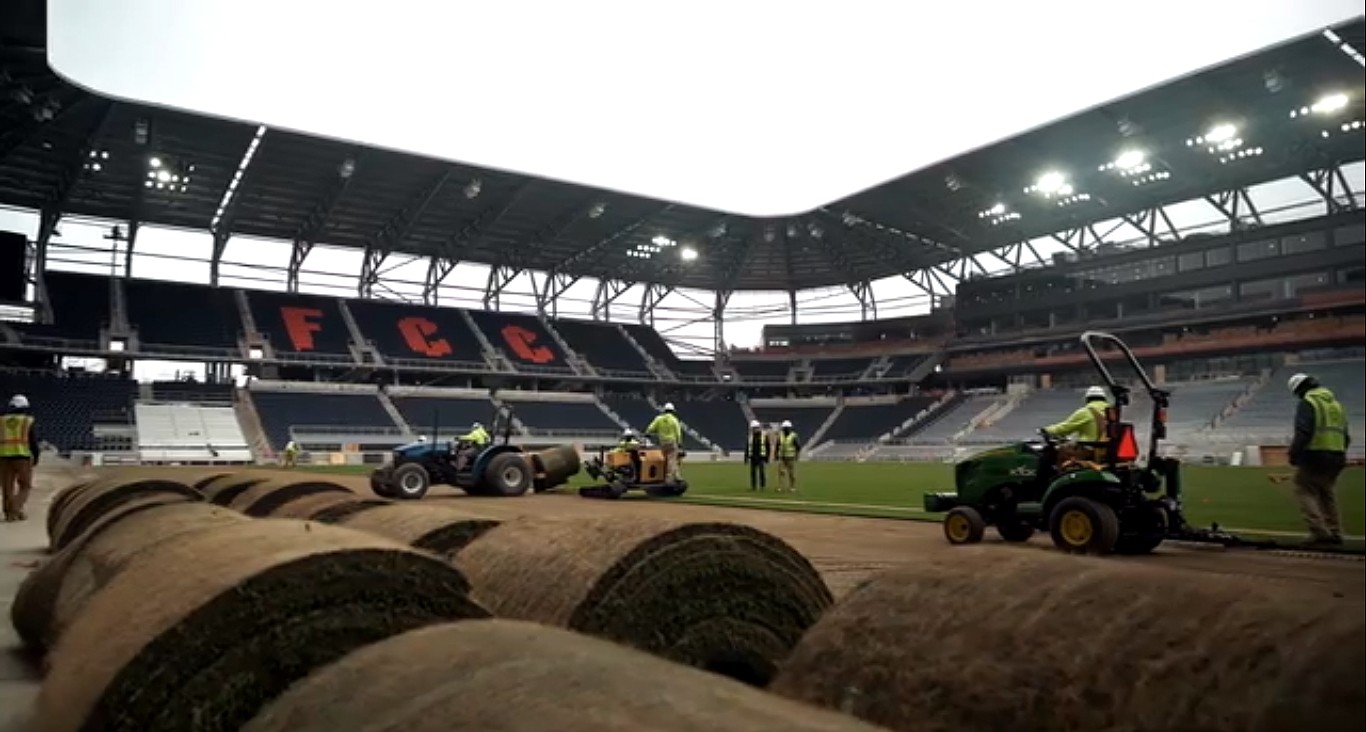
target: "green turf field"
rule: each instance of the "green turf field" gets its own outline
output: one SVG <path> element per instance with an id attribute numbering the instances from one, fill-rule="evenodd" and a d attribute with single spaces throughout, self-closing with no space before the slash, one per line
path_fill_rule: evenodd
<path id="1" fill-rule="evenodd" d="M 877 517 L 938 519 L 921 511 L 923 493 L 952 489 L 951 466 L 939 463 L 885 463 L 813 462 L 799 465 L 799 494 L 765 492 L 749 491 L 747 466 L 739 463 L 685 463 L 682 471 L 690 486 L 684 502 Z M 1188 519 L 1199 526 L 1218 521 L 1223 527 L 1251 532 L 1301 534 L 1305 530 L 1288 483 L 1272 484 L 1268 476 L 1288 474 L 1288 469 L 1186 466 L 1183 473 Z M 1337 487 L 1345 533 L 1359 537 L 1366 528 L 1366 471 L 1356 467 L 1344 472 Z M 369 468 L 316 468 L 345 473 L 368 472 Z M 582 472 L 571 482 L 571 486 L 585 485 L 588 479 Z M 770 479 L 776 482 L 776 471 L 770 469 Z"/>

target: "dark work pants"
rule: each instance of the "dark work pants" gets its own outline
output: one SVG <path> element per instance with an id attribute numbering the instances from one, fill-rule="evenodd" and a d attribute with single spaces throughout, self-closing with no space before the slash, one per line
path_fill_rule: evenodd
<path id="1" fill-rule="evenodd" d="M 752 490 L 766 487 L 766 470 L 765 472 L 766 461 L 760 460 L 752 460 L 750 463 L 750 481 Z"/>

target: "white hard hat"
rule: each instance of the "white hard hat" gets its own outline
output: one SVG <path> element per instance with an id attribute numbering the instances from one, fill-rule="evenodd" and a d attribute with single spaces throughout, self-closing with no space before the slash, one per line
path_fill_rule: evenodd
<path id="1" fill-rule="evenodd" d="M 783 420 L 781 424 L 781 428 L 792 428 L 792 422 L 789 420 Z"/>
<path id="2" fill-rule="evenodd" d="M 1298 373 L 1289 378 L 1288 387 L 1292 393 L 1297 393 L 1300 387 L 1306 380 L 1310 379 L 1310 375 L 1303 373 Z"/>
<path id="3" fill-rule="evenodd" d="M 15 394 L 9 401 L 9 407 L 16 409 L 26 409 L 30 407 L 30 403 L 26 396 L 19 394 Z"/>
<path id="4" fill-rule="evenodd" d="M 663 405 L 663 411 L 668 412 L 674 412 L 675 408 L 672 402 L 668 402 Z"/>
<path id="5" fill-rule="evenodd" d="M 622 431 L 622 437 L 624 438 L 635 437 L 635 432 L 632 428 L 628 428 Z"/>
<path id="6" fill-rule="evenodd" d="M 1104 387 L 1098 386 L 1090 386 L 1085 393 L 1085 398 L 1089 400 L 1094 398 L 1107 399 L 1107 393 Z"/>
<path id="7" fill-rule="evenodd" d="M 472 429 L 482 429 L 483 427 L 482 423 L 480 422 L 476 422 L 472 424 Z"/>
<path id="8" fill-rule="evenodd" d="M 761 423 L 757 420 L 752 420 L 749 425 L 751 429 L 761 429 Z"/>
<path id="9" fill-rule="evenodd" d="M 425 435 L 421 435 L 417 437 L 417 442 L 422 443 L 426 443 L 427 439 Z"/>

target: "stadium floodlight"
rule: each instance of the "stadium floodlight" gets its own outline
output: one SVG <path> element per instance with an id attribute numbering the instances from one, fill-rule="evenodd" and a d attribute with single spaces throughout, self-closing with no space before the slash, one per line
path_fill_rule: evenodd
<path id="1" fill-rule="evenodd" d="M 676 245 L 676 241 L 664 235 L 660 234 L 655 236 L 651 239 L 651 243 L 656 247 L 671 247 Z"/>
<path id="2" fill-rule="evenodd" d="M 1239 131 L 1237 125 L 1229 122 L 1223 122 L 1211 126 L 1204 134 L 1186 141 L 1187 147 L 1205 146 L 1210 155 L 1223 155 L 1244 146 L 1244 139 L 1238 136 Z"/>
<path id="3" fill-rule="evenodd" d="M 1000 225 L 1009 221 L 1018 220 L 1021 215 L 1017 212 L 1010 211 L 1004 203 L 999 202 L 988 208 L 978 213 L 979 218 L 985 220 L 993 226 Z"/>
<path id="4" fill-rule="evenodd" d="M 166 183 L 171 181 L 173 177 L 169 171 L 162 169 L 157 172 L 156 178 L 159 183 Z"/>
<path id="5" fill-rule="evenodd" d="M 1055 170 L 1051 170 L 1039 175 L 1034 184 L 1025 188 L 1024 193 L 1036 193 L 1048 198 L 1057 197 L 1065 197 L 1073 195 L 1074 189 L 1063 172 Z"/>
<path id="6" fill-rule="evenodd" d="M 154 169 L 158 169 L 162 167 L 163 163 L 160 157 L 155 156 L 151 156 L 148 162 L 149 166 Z"/>
<path id="7" fill-rule="evenodd" d="M 1245 148 L 1230 152 L 1230 153 L 1219 158 L 1220 164 L 1227 164 L 1241 160 L 1262 155 L 1265 150 L 1261 147 L 1252 147 L 1250 148 Z"/>
<path id="8" fill-rule="evenodd" d="M 1153 164 L 1148 161 L 1144 151 L 1136 149 L 1129 149 L 1122 152 L 1112 161 L 1100 166 L 1098 170 L 1102 172 L 1113 171 L 1126 178 L 1131 178 L 1148 174 L 1153 168 Z"/>
<path id="9" fill-rule="evenodd" d="M 698 258 L 699 254 L 697 250 L 691 247 L 683 247 L 680 251 L 680 256 L 683 261 L 694 261 Z"/>
<path id="10" fill-rule="evenodd" d="M 1344 93 L 1335 93 L 1324 96 L 1313 104 L 1310 108 L 1312 112 L 1322 115 L 1331 115 L 1341 111 L 1346 108 L 1349 100 L 1348 95 Z"/>

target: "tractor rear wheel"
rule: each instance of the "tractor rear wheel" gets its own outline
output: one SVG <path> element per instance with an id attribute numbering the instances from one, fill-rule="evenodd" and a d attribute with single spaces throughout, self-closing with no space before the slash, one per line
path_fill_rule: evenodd
<path id="1" fill-rule="evenodd" d="M 414 500 L 421 499 L 428 492 L 431 482 L 430 474 L 425 467 L 417 463 L 407 463 L 397 466 L 392 473 L 389 485 L 389 491 L 392 497 L 407 500 Z"/>
<path id="2" fill-rule="evenodd" d="M 1073 496 L 1060 500 L 1050 514 L 1049 528 L 1054 544 L 1062 550 L 1070 553 L 1103 555 L 1113 552 L 1120 536 L 1120 524 L 1115 511 L 1109 506 L 1089 498 Z"/>
<path id="3" fill-rule="evenodd" d="M 996 523 L 996 529 L 1001 538 L 1006 542 L 1017 543 L 1027 542 L 1036 531 L 1033 526 L 1017 518 L 1009 517 Z"/>
<path id="4" fill-rule="evenodd" d="M 534 479 L 529 461 L 521 453 L 507 452 L 493 457 L 485 469 L 481 488 L 487 491 L 487 495 L 510 497 L 523 495 L 530 489 Z"/>
<path id="5" fill-rule="evenodd" d="M 1139 555 L 1151 553 L 1165 540 L 1168 530 L 1168 513 L 1163 507 L 1156 505 L 1147 505 L 1131 513 L 1121 525 L 1121 533 L 1114 550 L 1116 554 Z"/>
<path id="6" fill-rule="evenodd" d="M 953 508 L 945 517 L 943 523 L 944 534 L 949 543 L 956 545 L 976 543 L 981 541 L 984 535 L 986 523 L 980 512 L 974 508 L 965 506 Z"/>

